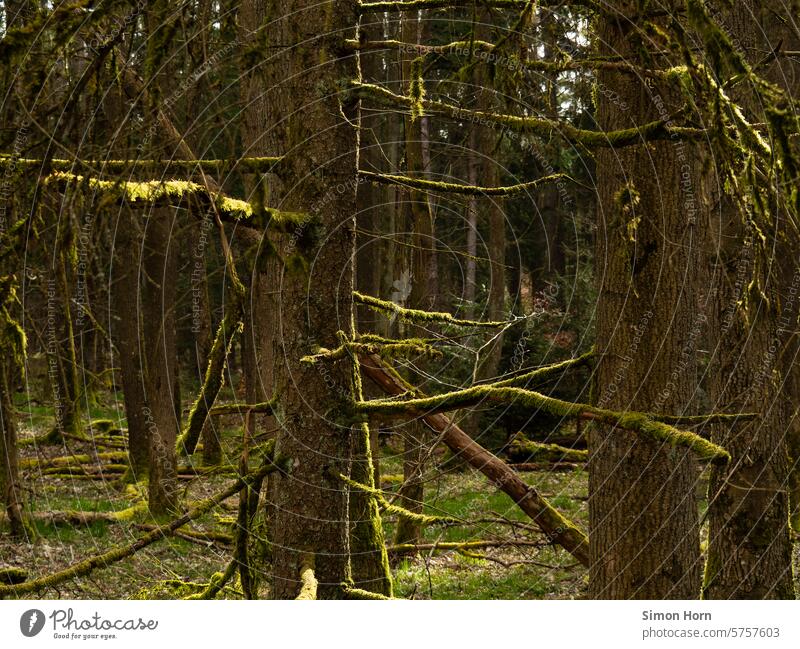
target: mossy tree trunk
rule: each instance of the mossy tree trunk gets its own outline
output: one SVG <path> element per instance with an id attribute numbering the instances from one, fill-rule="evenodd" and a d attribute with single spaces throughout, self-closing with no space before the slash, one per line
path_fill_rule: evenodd
<path id="1" fill-rule="evenodd" d="M 392 595 L 392 585 L 379 511 L 374 496 L 359 490 L 351 490 L 349 503 L 351 575 L 355 587 L 388 596 Z M 388 242 L 375 233 L 386 231 L 385 214 L 389 208 L 387 186 L 377 186 L 372 183 L 360 183 L 357 189 L 357 223 L 356 288 L 360 292 L 372 295 L 381 295 L 381 275 L 384 270 L 381 263 L 375 263 Z M 351 477 L 354 481 L 373 487 L 380 485 L 378 425 L 366 425 L 367 429 L 357 429 L 353 435 Z M 361 168 L 379 172 L 384 166 L 382 144 L 386 139 L 387 116 L 378 114 L 363 119 L 360 155 Z M 361 71 L 366 81 L 383 80 L 386 53 L 377 52 L 361 56 Z M 373 310 L 361 307 L 356 310 L 358 333 L 380 333 L 385 318 Z M 366 16 L 361 25 L 361 32 L 369 39 L 380 40 L 383 36 L 383 16 Z"/>
<path id="2" fill-rule="evenodd" d="M 147 210 L 141 263 L 142 273 L 141 298 L 142 330 L 141 351 L 144 362 L 145 423 L 148 429 L 148 458 L 149 462 L 148 501 L 150 512 L 157 517 L 176 511 L 178 503 L 176 443 L 180 425 L 175 411 L 176 351 L 175 308 L 178 241 L 175 230 L 177 215 L 172 207 L 151 207 Z M 166 0 L 149 0 L 146 15 L 147 44 L 144 65 L 144 84 L 147 91 L 141 98 L 151 126 L 161 132 L 164 125 L 158 121 L 162 98 L 169 92 L 171 61 L 172 36 L 176 18 Z M 175 150 L 165 145 L 165 140 L 157 139 L 149 143 L 149 149 L 155 158 L 174 155 Z"/>
<path id="3" fill-rule="evenodd" d="M 280 281 L 280 261 L 270 252 L 273 246 L 280 250 L 283 235 L 266 229 L 266 221 L 257 215 L 253 222 L 257 233 L 256 241 L 250 241 L 245 255 L 249 271 L 242 279 L 250 287 L 244 305 L 244 326 L 242 338 L 242 363 L 246 402 L 251 403 L 263 402 L 273 397 L 274 390 L 275 339 L 278 301 L 274 292 Z M 268 4 L 265 0 L 245 0 L 240 3 L 238 21 L 239 37 L 242 44 L 241 57 L 242 74 L 240 88 L 242 115 L 240 131 L 245 156 L 268 156 L 278 149 L 275 123 L 279 120 L 272 108 L 268 72 L 260 56 L 255 55 L 266 37 L 264 30 L 269 29 Z M 274 477 L 270 476 L 250 490 L 248 497 L 250 502 L 248 528 L 259 530 L 261 536 L 271 541 L 272 495 L 274 488 Z M 280 182 L 272 174 L 245 176 L 245 190 L 251 202 L 257 206 L 265 206 L 280 195 Z M 252 593 L 256 595 L 268 569 L 264 545 L 254 543 L 252 538 L 246 543 L 240 543 L 240 548 L 250 568 L 244 579 L 249 580 Z M 271 414 L 260 415 L 252 414 L 244 420 L 250 437 L 276 428 L 276 420 Z M 261 512 L 258 507 L 263 499 L 264 506 Z"/>
<path id="4" fill-rule="evenodd" d="M 279 284 L 268 289 L 280 293 L 275 377 L 280 427 L 275 453 L 292 459 L 292 470 L 276 477 L 273 531 L 273 597 L 283 599 L 297 597 L 300 587 L 301 560 L 306 553 L 315 555 L 319 599 L 341 598 L 341 583 L 349 578 L 348 490 L 339 476 L 349 471 L 352 424 L 341 416 L 348 411 L 351 378 L 349 361 L 344 360 L 320 366 L 299 361 L 320 346 L 332 348 L 339 344 L 338 331 L 352 332 L 352 303 L 358 151 L 358 104 L 341 90 L 346 83 L 359 75 L 355 57 L 344 53 L 344 39 L 354 37 L 358 16 L 357 0 L 337 0 L 323 5 L 311 0 L 289 0 L 276 7 L 266 45 L 274 55 L 267 64 L 277 84 L 271 92 L 282 138 L 282 150 L 271 153 L 285 156 L 278 174 L 286 189 L 278 207 L 307 214 L 292 238 L 280 251 L 286 262 Z"/>
<path id="5" fill-rule="evenodd" d="M 785 218 L 779 213 L 766 231 L 767 245 L 760 250 L 731 199 L 723 195 L 720 210 L 722 277 L 720 298 L 720 329 L 714 397 L 723 409 L 733 412 L 759 412 L 758 420 L 715 427 L 711 439 L 725 447 L 733 458 L 728 467 L 714 467 L 709 484 L 709 541 L 703 593 L 708 599 L 795 599 L 792 578 L 792 546 L 789 531 L 789 471 L 786 437 L 792 410 L 785 399 L 792 398 L 782 377 L 796 351 L 797 297 L 790 297 L 789 290 L 797 290 L 796 251 L 787 247 Z M 780 43 L 785 50 L 799 46 L 796 32 L 785 20 L 783 3 L 747 1 L 731 4 L 717 3 L 715 13 L 750 63 L 757 64 Z M 782 56 L 758 70 L 760 74 L 795 95 L 797 67 Z M 753 121 L 764 121 L 763 108 L 745 97 L 740 98 Z M 746 293 L 751 277 L 762 290 Z"/>
<path id="6" fill-rule="evenodd" d="M 506 250 L 505 217 L 502 197 L 490 196 L 480 199 L 478 218 L 488 227 L 488 243 L 486 251 L 489 263 L 487 307 L 484 318 L 493 321 L 505 320 L 505 295 L 506 289 L 505 266 Z M 472 128 L 477 129 L 478 155 L 480 162 L 480 182 L 486 186 L 500 186 L 500 164 L 496 159 L 498 155 L 498 132 L 493 128 L 473 123 Z M 488 65 L 478 63 L 475 74 L 477 111 L 491 112 L 497 109 L 498 100 L 494 91 Z M 491 379 L 497 375 L 501 359 L 503 334 L 499 331 L 484 352 L 477 373 L 478 379 Z M 475 28 L 477 39 L 491 39 L 492 10 L 484 7 L 478 10 L 478 20 Z M 479 433 L 479 417 L 475 417 L 474 432 Z"/>
<path id="7" fill-rule="evenodd" d="M 145 421 L 144 364 L 141 354 L 141 313 L 138 307 L 141 272 L 141 251 L 143 243 L 143 232 L 140 213 L 127 206 L 102 213 L 110 219 L 112 233 L 110 303 L 111 316 L 109 333 L 118 352 L 124 408 L 127 424 L 127 436 L 130 471 L 126 478 L 134 482 L 146 478 L 148 470 L 149 434 Z M 127 100 L 122 91 L 115 88 L 104 96 L 102 108 L 106 120 L 112 128 L 119 128 L 124 118 Z M 123 160 L 127 151 L 124 143 L 114 139 L 108 144 L 114 156 Z"/>
<path id="8" fill-rule="evenodd" d="M 597 363 L 594 392 L 597 405 L 612 409 L 687 414 L 696 386 L 696 344 L 702 334 L 705 318 L 698 307 L 695 280 L 700 259 L 695 230 L 706 226 L 694 220 L 689 210 L 690 193 L 680 191 L 682 167 L 690 171 L 692 196 L 699 202 L 698 153 L 688 144 L 676 141 L 599 151 L 597 158 L 598 210 L 597 214 L 596 259 L 599 295 L 597 306 Z M 694 599 L 699 596 L 701 571 L 698 509 L 694 494 L 699 470 L 688 451 L 648 441 L 627 431 L 593 424 L 589 437 L 590 597 L 613 599 Z M 660 117 L 659 105 L 670 115 L 681 103 L 662 83 L 607 71 L 598 72 L 597 85 L 608 90 L 598 94 L 597 120 L 601 130 L 631 127 Z M 598 55 L 620 56 L 634 64 L 638 61 L 634 22 L 618 17 L 598 17 L 595 29 Z M 635 10 L 634 3 L 616 1 L 610 7 L 621 16 Z M 616 103 L 608 99 L 614 92 L 621 100 Z"/>

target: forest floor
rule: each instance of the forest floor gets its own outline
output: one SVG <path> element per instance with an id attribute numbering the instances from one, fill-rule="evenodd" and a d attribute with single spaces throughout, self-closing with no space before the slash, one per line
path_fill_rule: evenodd
<path id="1" fill-rule="evenodd" d="M 545 545 L 530 520 L 510 499 L 478 472 L 464 467 L 457 471 L 431 471 L 425 487 L 426 513 L 456 518 L 461 524 L 426 527 L 423 543 L 487 541 L 492 547 L 437 551 L 425 550 L 414 556 L 392 556 L 396 596 L 420 599 L 567 599 L 585 597 L 587 573 L 566 551 Z M 0 565 L 25 567 L 31 578 L 52 573 L 82 559 L 134 541 L 155 523 L 143 508 L 120 521 L 99 521 L 77 525 L 36 520 L 36 513 L 77 511 L 92 512 L 120 512 L 144 502 L 136 487 L 121 485 L 117 476 L 48 476 L 34 463 L 60 456 L 106 452 L 110 449 L 70 440 L 62 445 L 22 444 L 21 453 L 27 509 L 34 513 L 33 536 L 25 542 L 12 542 L 6 534 L 0 534 Z M 234 497 L 181 531 L 181 535 L 166 537 L 124 560 L 88 576 L 40 593 L 36 597 L 111 599 L 130 598 L 178 598 L 202 591 L 212 574 L 223 569 L 230 560 L 238 497 Z M 562 512 L 586 530 L 587 520 L 587 477 L 584 471 L 536 472 L 521 474 Z M 211 495 L 231 483 L 232 473 L 181 481 L 184 502 L 192 502 Z M 382 487 L 390 494 L 396 490 L 401 479 L 402 459 L 391 438 L 383 445 L 381 461 Z M 31 441 L 45 433 L 53 418 L 46 408 L 19 406 L 22 419 L 20 437 Z M 240 446 L 235 420 L 221 430 L 226 464 L 236 465 Z M 109 398 L 109 404 L 91 413 L 94 417 L 108 417 L 123 423 L 120 402 Z M 232 582 L 220 596 L 233 598 L 242 597 L 237 582 Z M 262 596 L 268 597 L 269 563 L 263 563 Z M 394 519 L 383 517 L 389 546 L 394 533 Z M 800 544 L 795 544 L 796 576 L 800 571 Z M 107 464 L 109 460 L 95 460 L 95 466 Z M 702 510 L 702 489 L 697 490 Z"/>

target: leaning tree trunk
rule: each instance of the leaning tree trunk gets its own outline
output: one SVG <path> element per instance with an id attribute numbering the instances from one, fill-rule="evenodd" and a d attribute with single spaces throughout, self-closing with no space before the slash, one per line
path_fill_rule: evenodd
<path id="1" fill-rule="evenodd" d="M 712 438 L 732 455 L 729 466 L 713 468 L 709 484 L 709 540 L 703 592 L 708 599 L 795 599 L 792 577 L 792 547 L 789 529 L 789 474 L 787 440 L 791 413 L 783 372 L 796 351 L 797 299 L 787 293 L 797 281 L 796 251 L 788 249 L 785 216 L 778 213 L 767 231 L 767 250 L 759 250 L 732 199 L 721 197 L 721 218 L 723 275 L 720 306 L 720 337 L 718 347 L 715 396 L 721 408 L 734 412 L 759 412 L 758 420 L 715 427 Z M 778 47 L 797 49 L 798 35 L 785 23 L 783 3 L 758 3 L 750 0 L 729 5 L 720 2 L 714 15 L 725 23 L 723 29 L 736 37 L 737 47 L 745 47 L 742 53 L 751 64 L 762 63 L 764 54 Z M 793 65 L 779 56 L 780 61 L 758 67 L 758 72 L 791 94 L 796 94 Z M 754 122 L 766 121 L 763 106 L 745 97 L 740 99 Z M 744 295 L 740 276 L 756 279 L 763 290 Z M 769 259 L 758 259 L 755 255 L 768 255 Z"/>
<path id="2" fill-rule="evenodd" d="M 697 198 L 700 190 L 694 161 L 699 157 L 689 144 L 678 141 L 603 150 L 597 156 L 597 180 L 599 196 L 596 259 L 598 277 L 596 399 L 599 406 L 615 410 L 637 410 L 673 414 L 686 413 L 695 389 L 695 350 L 705 319 L 697 310 L 695 278 L 699 263 L 694 221 L 687 209 L 689 195 L 679 193 L 682 166 L 692 170 L 692 191 Z M 694 495 L 698 472 L 694 459 L 687 451 L 641 439 L 629 431 L 594 425 L 589 435 L 590 596 L 594 598 L 625 599 L 698 598 L 700 591 L 700 546 L 697 504 Z M 599 72 L 597 84 L 609 92 L 598 93 L 597 121 L 603 130 L 625 128 L 662 118 L 658 106 L 669 115 L 680 103 L 660 81 L 647 88 L 641 78 L 610 71 Z M 605 15 L 597 20 L 598 54 L 620 56 L 635 65 L 639 54 L 628 38 L 635 23 Z M 627 2 L 610 3 L 622 16 L 630 8 Z M 627 112 L 607 98 L 615 93 L 628 107 Z"/>
<path id="3" fill-rule="evenodd" d="M 280 426 L 275 453 L 291 459 L 291 471 L 276 478 L 273 544 L 273 597 L 294 598 L 300 590 L 300 569 L 305 554 L 314 554 L 319 599 L 340 598 L 341 584 L 349 578 L 348 491 L 341 477 L 349 471 L 352 425 L 342 414 L 348 411 L 351 368 L 347 359 L 321 365 L 300 361 L 321 346 L 330 349 L 342 344 L 337 332 L 352 333 L 352 303 L 358 151 L 358 104 L 342 90 L 344 83 L 358 76 L 356 57 L 345 54 L 344 39 L 354 37 L 359 12 L 357 0 L 337 0 L 321 6 L 315 0 L 289 0 L 279 6 L 267 36 L 267 51 L 276 53 L 268 63 L 276 83 L 271 93 L 284 135 L 283 150 L 272 153 L 285 155 L 278 172 L 286 190 L 279 208 L 306 214 L 288 243 L 279 250 L 285 262 L 280 284 L 268 290 L 279 291 L 278 338 L 275 378 Z"/>

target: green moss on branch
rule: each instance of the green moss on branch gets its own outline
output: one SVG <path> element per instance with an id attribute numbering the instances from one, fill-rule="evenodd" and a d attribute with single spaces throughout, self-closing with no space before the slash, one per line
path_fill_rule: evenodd
<path id="1" fill-rule="evenodd" d="M 457 121 L 465 121 L 491 128 L 506 128 L 520 133 L 533 134 L 548 138 L 558 136 L 571 143 L 591 148 L 621 148 L 650 141 L 683 139 L 690 140 L 701 138 L 706 134 L 703 129 L 673 126 L 669 120 L 657 120 L 635 127 L 613 131 L 592 131 L 578 128 L 565 121 L 536 117 L 527 117 L 464 109 L 457 106 L 438 101 L 422 100 L 422 104 L 427 114 L 441 114 Z M 355 94 L 362 98 L 368 98 L 389 106 L 412 108 L 415 102 L 414 98 L 394 93 L 378 85 L 353 82 L 352 87 Z"/>
<path id="2" fill-rule="evenodd" d="M 618 412 L 602 409 L 586 404 L 568 402 L 546 396 L 538 392 L 512 387 L 497 387 L 493 385 L 480 385 L 435 396 L 403 400 L 379 399 L 356 404 L 356 411 L 360 413 L 393 415 L 407 413 L 428 415 L 473 406 L 485 401 L 497 403 L 509 403 L 543 411 L 558 417 L 587 419 L 626 429 L 649 439 L 691 449 L 701 459 L 717 464 L 726 464 L 730 459 L 729 453 L 721 447 L 691 432 L 677 429 L 667 424 L 653 420 L 649 414 L 634 412 Z"/>
<path id="3" fill-rule="evenodd" d="M 314 571 L 314 555 L 307 554 L 301 559 L 300 578 L 301 586 L 300 591 L 295 600 L 317 600 L 317 593 L 318 581 L 315 576 Z"/>
<path id="4" fill-rule="evenodd" d="M 340 474 L 339 478 L 351 487 L 374 496 L 383 510 L 388 513 L 392 513 L 421 525 L 440 524 L 449 525 L 461 523 L 457 519 L 450 517 L 444 517 L 419 514 L 410 511 L 400 506 L 390 503 L 380 489 L 359 483 L 345 476 Z"/>
<path id="5" fill-rule="evenodd" d="M 525 192 L 535 189 L 541 185 L 569 178 L 566 174 L 556 173 L 532 181 L 506 186 L 486 187 L 465 185 L 440 181 L 436 181 L 391 174 L 380 174 L 362 170 L 358 173 L 363 178 L 377 183 L 401 185 L 421 190 L 445 193 L 455 193 L 467 195 L 506 196 Z"/>
<path id="6" fill-rule="evenodd" d="M 353 291 L 353 295 L 356 302 L 380 312 L 394 314 L 405 320 L 418 323 L 423 322 L 436 322 L 465 327 L 488 327 L 492 328 L 504 326 L 509 322 L 491 321 L 486 322 L 458 319 L 448 313 L 427 311 L 405 308 L 394 303 Z"/>
<path id="7" fill-rule="evenodd" d="M 17 585 L 0 586 L 0 597 L 17 596 L 37 592 L 86 575 L 98 568 L 103 568 L 131 556 L 140 550 L 172 534 L 177 530 L 204 515 L 223 501 L 237 493 L 242 488 L 263 477 L 277 468 L 279 464 L 271 462 L 265 464 L 251 474 L 240 478 L 227 488 L 198 503 L 184 515 L 170 522 L 158 526 L 129 545 L 114 548 L 109 551 L 79 562 L 61 571 Z"/>
<path id="8" fill-rule="evenodd" d="M 588 451 L 568 448 L 554 444 L 539 443 L 528 439 L 523 433 L 517 433 L 505 450 L 506 455 L 514 462 L 539 461 L 556 462 L 584 462 L 588 460 Z"/>

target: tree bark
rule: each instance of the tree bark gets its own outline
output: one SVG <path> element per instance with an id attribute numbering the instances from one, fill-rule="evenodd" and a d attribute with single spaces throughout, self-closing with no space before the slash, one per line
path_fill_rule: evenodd
<path id="1" fill-rule="evenodd" d="M 127 425 L 128 449 L 132 481 L 138 481 L 147 476 L 149 467 L 149 434 L 145 420 L 144 365 L 140 352 L 140 342 L 141 322 L 139 309 L 130 307 L 137 304 L 139 299 L 140 261 L 139 252 L 142 246 L 141 232 L 136 220 L 139 216 L 128 209 L 120 209 L 118 213 L 113 271 L 112 300 L 116 326 L 112 329 L 119 354 L 124 403 Z"/>
<path id="2" fill-rule="evenodd" d="M 339 92 L 343 81 L 359 78 L 355 56 L 344 54 L 344 39 L 354 37 L 359 12 L 356 0 L 338 0 L 322 7 L 312 0 L 289 0 L 275 10 L 266 45 L 275 56 L 267 63 L 277 84 L 271 91 L 276 115 L 281 116 L 282 150 L 272 153 L 285 156 L 277 174 L 287 190 L 278 207 L 307 214 L 307 221 L 298 225 L 293 237 L 279 251 L 285 261 L 280 284 L 269 289 L 279 290 L 278 333 L 279 348 L 274 367 L 280 426 L 276 452 L 292 459 L 292 469 L 276 477 L 273 546 L 273 597 L 282 599 L 293 598 L 299 593 L 301 560 L 306 553 L 315 555 L 319 600 L 342 597 L 341 584 L 349 578 L 348 491 L 340 476 L 349 473 L 352 425 L 338 419 L 338 413 L 347 412 L 351 368 L 346 360 L 320 366 L 299 360 L 319 347 L 333 348 L 339 344 L 339 330 L 352 334 L 352 303 L 358 151 L 358 103 Z"/>
<path id="3" fill-rule="evenodd" d="M 695 353 L 707 318 L 698 307 L 696 277 L 701 260 L 690 205 L 699 203 L 699 153 L 687 144 L 675 141 L 597 153 L 598 204 L 596 258 L 599 293 L 597 307 L 597 366 L 595 376 L 595 398 L 599 406 L 616 410 L 633 410 L 672 414 L 687 414 L 697 385 Z M 696 599 L 700 593 L 700 550 L 698 509 L 694 495 L 698 472 L 695 461 L 687 451 L 641 439 L 630 432 L 593 424 L 589 433 L 589 505 L 591 558 L 589 596 L 604 599 Z M 606 71 L 598 72 L 597 85 L 606 91 L 598 94 L 597 120 L 601 130 L 630 127 L 673 112 L 681 103 L 663 82 Z M 620 56 L 635 64 L 639 55 L 628 36 L 635 24 L 619 17 L 601 16 L 596 29 L 599 54 Z M 622 16 L 635 9 L 626 1 L 612 2 L 613 12 Z M 681 192 L 681 169 L 690 173 L 690 190 Z M 627 104 L 627 112 L 608 98 L 614 94 Z"/>
<path id="4" fill-rule="evenodd" d="M 437 296 L 436 249 L 434 220 L 431 202 L 427 193 L 409 190 L 408 205 L 412 227 L 412 280 L 408 306 L 422 310 L 433 310 Z M 399 491 L 399 505 L 416 514 L 422 513 L 424 508 L 424 488 L 425 432 L 418 421 L 411 421 L 398 428 L 403 440 L 403 482 Z M 427 135 L 423 129 L 423 117 L 404 117 L 406 169 L 409 176 L 425 177 L 428 170 L 425 165 L 427 142 Z M 397 524 L 395 540 L 397 544 L 416 543 L 421 540 L 421 524 L 417 521 L 401 516 Z M 424 43 L 424 26 L 419 18 L 407 16 L 401 26 L 403 42 Z M 402 59 L 403 78 L 408 86 L 412 81 L 412 56 L 407 54 Z M 411 336 L 427 336 L 423 329 L 412 327 Z"/>
<path id="5" fill-rule="evenodd" d="M 153 208 L 145 228 L 142 268 L 143 274 L 141 295 L 142 329 L 142 356 L 145 360 L 144 376 L 145 424 L 149 431 L 148 474 L 149 509 L 155 515 L 163 515 L 177 510 L 178 498 L 176 447 L 179 423 L 176 419 L 174 406 L 175 356 L 175 292 L 176 246 L 171 239 L 174 216 L 172 208 Z"/>
<path id="6" fill-rule="evenodd" d="M 703 594 L 708 599 L 795 599 L 792 577 L 792 546 L 789 531 L 787 423 L 790 415 L 783 375 L 788 366 L 782 359 L 793 359 L 796 348 L 793 333 L 798 319 L 796 298 L 788 299 L 793 277 L 797 277 L 796 252 L 787 248 L 785 216 L 776 212 L 772 227 L 767 232 L 767 250 L 759 250 L 731 198 L 722 195 L 720 203 L 720 256 L 723 264 L 720 297 L 720 323 L 714 400 L 730 412 L 760 412 L 759 420 L 714 427 L 711 439 L 725 447 L 733 458 L 728 466 L 713 468 L 709 483 L 709 540 Z M 783 4 L 746 1 L 728 5 L 718 2 L 714 15 L 724 23 L 723 29 L 734 36 L 745 58 L 754 65 L 781 42 L 784 49 L 795 49 L 798 44 L 797 33 L 785 23 Z M 759 73 L 791 94 L 796 93 L 794 66 L 787 60 L 759 68 Z M 764 120 L 763 107 L 745 96 L 739 98 L 752 121 Z M 744 293 L 739 275 L 756 280 L 763 290 Z M 758 254 L 769 256 L 759 264 L 755 263 Z"/>

